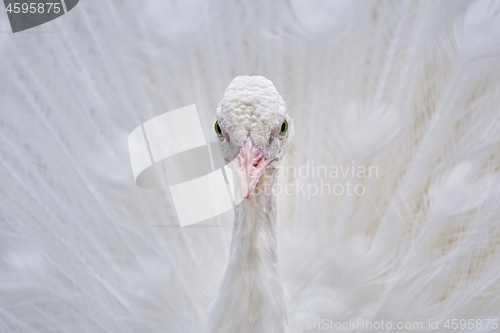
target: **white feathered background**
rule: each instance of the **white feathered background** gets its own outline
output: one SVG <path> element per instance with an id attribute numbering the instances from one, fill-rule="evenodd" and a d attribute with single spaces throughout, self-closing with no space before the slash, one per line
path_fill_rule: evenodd
<path id="1" fill-rule="evenodd" d="M 500 319 L 500 1 L 303 1 L 117 1 L 82 0 L 71 12 L 49 23 L 11 35 L 5 11 L 0 12 L 0 297 L 0 332 L 200 332 L 227 262 L 232 223 L 232 212 L 216 218 L 222 227 L 179 227 L 169 190 L 146 190 L 134 184 L 126 139 L 134 128 L 157 115 L 191 104 L 197 105 L 206 137 L 215 142 L 213 127 L 217 105 L 231 79 L 239 75 L 263 75 L 271 80 L 285 100 L 296 127 L 294 141 L 281 165 L 311 170 L 324 165 L 329 173 L 320 177 L 287 173 L 278 181 L 294 193 L 278 197 L 278 243 L 281 272 L 290 297 L 289 312 L 294 332 L 310 331 L 298 324 L 329 319 L 340 322 L 360 318 L 371 321 L 424 322 L 439 320 L 442 326 L 448 319 Z M 366 190 L 360 195 L 314 194 L 315 186 L 342 188 L 348 182 Z M 330 170 L 361 167 L 378 171 L 368 176 L 340 172 L 337 178 Z"/>

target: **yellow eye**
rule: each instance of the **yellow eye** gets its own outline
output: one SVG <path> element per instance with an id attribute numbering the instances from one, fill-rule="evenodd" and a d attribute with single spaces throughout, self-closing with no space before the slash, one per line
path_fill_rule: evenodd
<path id="1" fill-rule="evenodd" d="M 285 119 L 281 126 L 280 132 L 280 136 L 281 135 L 287 134 L 286 133 L 288 129 L 288 123 L 286 119 Z"/>
<path id="2" fill-rule="evenodd" d="M 222 137 L 223 136 L 222 133 L 221 129 L 218 123 L 218 121 L 216 121 L 214 125 L 214 129 L 218 137 Z"/>

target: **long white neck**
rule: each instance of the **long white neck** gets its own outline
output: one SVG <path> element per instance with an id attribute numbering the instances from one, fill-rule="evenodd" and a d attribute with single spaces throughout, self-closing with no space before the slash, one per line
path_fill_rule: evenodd
<path id="1" fill-rule="evenodd" d="M 288 332 L 288 320 L 286 306 L 285 294 L 278 266 L 276 227 L 276 197 L 269 191 L 275 180 L 274 172 L 272 175 L 263 175 L 256 189 L 256 194 L 249 199 L 244 200 L 235 208 L 234 225 L 228 265 L 221 286 L 218 296 L 212 306 L 207 332 L 212 333 L 233 333 L 237 332 L 248 333 L 252 332 L 265 333 L 283 333 Z"/>

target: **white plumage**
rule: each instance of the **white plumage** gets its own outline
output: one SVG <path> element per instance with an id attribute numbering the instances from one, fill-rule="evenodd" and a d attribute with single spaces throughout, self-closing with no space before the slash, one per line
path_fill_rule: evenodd
<path id="1" fill-rule="evenodd" d="M 338 322 L 360 319 L 373 322 L 423 322 L 421 332 L 430 331 L 427 322 L 440 320 L 440 331 L 448 319 L 500 319 L 500 204 L 500 4 L 496 1 L 291 1 L 257 2 L 191 1 L 178 3 L 86 0 L 60 18 L 26 32 L 0 35 L 0 332 L 199 332 L 208 327 L 208 311 L 228 263 L 233 217 L 232 211 L 208 222 L 225 226 L 179 228 L 169 191 L 141 189 L 134 184 L 127 148 L 127 134 L 146 120 L 186 105 L 196 104 L 206 136 L 216 141 L 213 127 L 217 106 L 228 84 L 239 75 L 263 75 L 272 81 L 282 96 L 295 125 L 295 136 L 280 164 L 283 172 L 276 182 L 289 192 L 278 195 L 276 224 L 277 252 L 283 284 L 291 299 L 287 305 L 291 332 L 310 332 L 305 325 L 326 319 Z M 8 30 L 5 11 L 0 11 L 2 32 Z M 351 328 L 331 327 L 322 331 L 356 331 Z M 351 191 L 365 189 L 363 195 L 348 195 L 348 182 Z M 358 176 L 363 167 L 373 173 Z M 376 331 L 362 326 L 357 332 Z M 482 327 L 467 330 L 496 331 Z"/>

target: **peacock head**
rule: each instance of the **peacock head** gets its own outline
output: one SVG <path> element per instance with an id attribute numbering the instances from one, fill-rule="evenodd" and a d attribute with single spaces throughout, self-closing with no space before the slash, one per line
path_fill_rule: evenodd
<path id="1" fill-rule="evenodd" d="M 271 172 L 277 167 L 279 160 L 283 157 L 294 134 L 293 121 L 287 112 L 285 103 L 271 81 L 261 76 L 237 76 L 228 86 L 217 108 L 217 119 L 214 125 L 214 130 L 221 143 L 221 151 L 226 162 L 231 162 L 236 175 L 244 198 L 251 197 L 261 177 L 267 170 Z"/>

